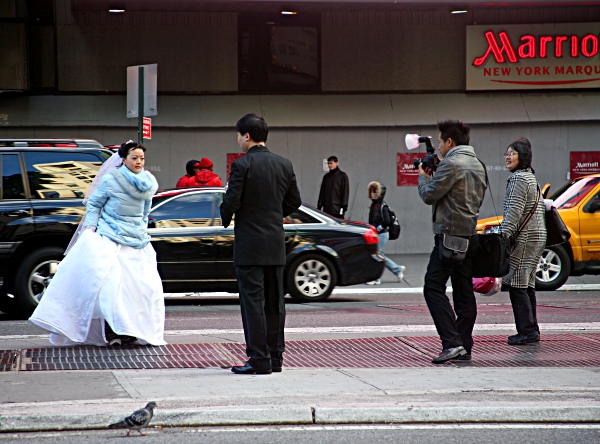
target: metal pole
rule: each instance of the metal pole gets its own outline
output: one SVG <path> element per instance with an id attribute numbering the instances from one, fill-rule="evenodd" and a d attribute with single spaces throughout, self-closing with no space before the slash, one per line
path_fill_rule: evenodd
<path id="1" fill-rule="evenodd" d="M 140 66 L 138 69 L 138 140 L 141 145 L 143 142 L 143 134 L 144 100 L 144 67 Z"/>

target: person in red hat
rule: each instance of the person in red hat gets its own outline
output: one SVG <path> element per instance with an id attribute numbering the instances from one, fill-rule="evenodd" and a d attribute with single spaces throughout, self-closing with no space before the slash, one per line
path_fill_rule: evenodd
<path id="1" fill-rule="evenodd" d="M 186 163 L 186 175 L 182 176 L 178 181 L 175 188 L 179 188 L 191 186 L 189 182 L 195 175 L 199 171 L 200 163 L 198 160 L 193 159 Z"/>
<path id="2" fill-rule="evenodd" d="M 196 172 L 195 176 L 190 178 L 188 182 L 189 186 L 223 186 L 222 182 L 218 175 L 213 172 L 213 163 L 210 159 L 206 158 L 202 158 L 199 163 L 199 170 Z"/>

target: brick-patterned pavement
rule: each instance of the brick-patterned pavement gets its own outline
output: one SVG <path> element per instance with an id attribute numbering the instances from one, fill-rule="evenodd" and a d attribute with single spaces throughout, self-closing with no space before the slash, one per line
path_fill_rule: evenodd
<path id="1" fill-rule="evenodd" d="M 202 344 L 176 344 L 159 347 L 145 346 L 99 347 L 58 347 L 0 351 L 0 371 L 85 370 L 191 368 L 226 368 L 245 362 L 245 343 Z M 284 355 L 284 366 L 296 368 L 382 368 L 433 367 L 430 361 L 441 349 L 439 338 L 432 336 L 375 338 L 290 341 L 286 342 L 286 351 Z M 478 367 L 600 367 L 600 334 L 586 333 L 570 334 L 542 334 L 542 342 L 520 346 L 508 346 L 504 335 L 476 336 L 472 361 L 446 365 L 468 365 Z"/>

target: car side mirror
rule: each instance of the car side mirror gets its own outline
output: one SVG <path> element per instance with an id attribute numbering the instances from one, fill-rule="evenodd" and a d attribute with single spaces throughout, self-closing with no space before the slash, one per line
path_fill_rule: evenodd
<path id="1" fill-rule="evenodd" d="M 149 218 L 148 221 L 148 228 L 155 228 L 155 219 L 153 218 Z"/>
<path id="2" fill-rule="evenodd" d="M 596 199 L 598 200 L 595 200 L 590 203 L 589 210 L 592 213 L 594 213 L 600 210 L 600 199 Z"/>

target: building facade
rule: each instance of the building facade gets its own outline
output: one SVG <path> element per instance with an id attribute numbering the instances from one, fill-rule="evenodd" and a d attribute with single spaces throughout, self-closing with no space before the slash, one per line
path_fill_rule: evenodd
<path id="1" fill-rule="evenodd" d="M 480 217 L 501 214 L 507 176 L 502 154 L 513 139 L 524 135 L 532 141 L 536 174 L 541 184 L 551 182 L 554 190 L 569 178 L 571 152 L 600 152 L 600 56 L 598 52 L 600 9 L 599 2 L 492 2 L 462 1 L 466 13 L 456 13 L 454 1 L 300 2 L 171 0 L 122 1 L 84 0 L 3 1 L 0 11 L 0 39 L 5 47 L 0 56 L 0 138 L 46 137 L 93 138 L 108 146 L 137 138 L 137 119 L 126 118 L 127 66 L 158 63 L 158 114 L 152 118 L 152 140 L 146 140 L 148 169 L 156 175 L 162 188 L 174 187 L 188 159 L 208 157 L 215 163 L 215 172 L 225 179 L 227 153 L 238 153 L 234 127 L 238 118 L 250 111 L 264 115 L 271 128 L 267 147 L 293 161 L 304 201 L 315 206 L 323 172 L 323 159 L 335 154 L 351 182 L 349 218 L 366 221 L 368 213 L 367 183 L 375 179 L 387 185 L 386 201 L 395 210 L 402 226 L 402 237 L 387 244 L 388 253 L 427 252 L 432 246 L 430 208 L 421 203 L 415 186 L 399 186 L 399 160 L 424 148 L 408 152 L 403 141 L 407 132 L 437 137 L 436 122 L 451 117 L 472 124 L 471 143 L 488 169 L 491 186 Z M 108 12 L 111 7 L 125 12 Z"/>

